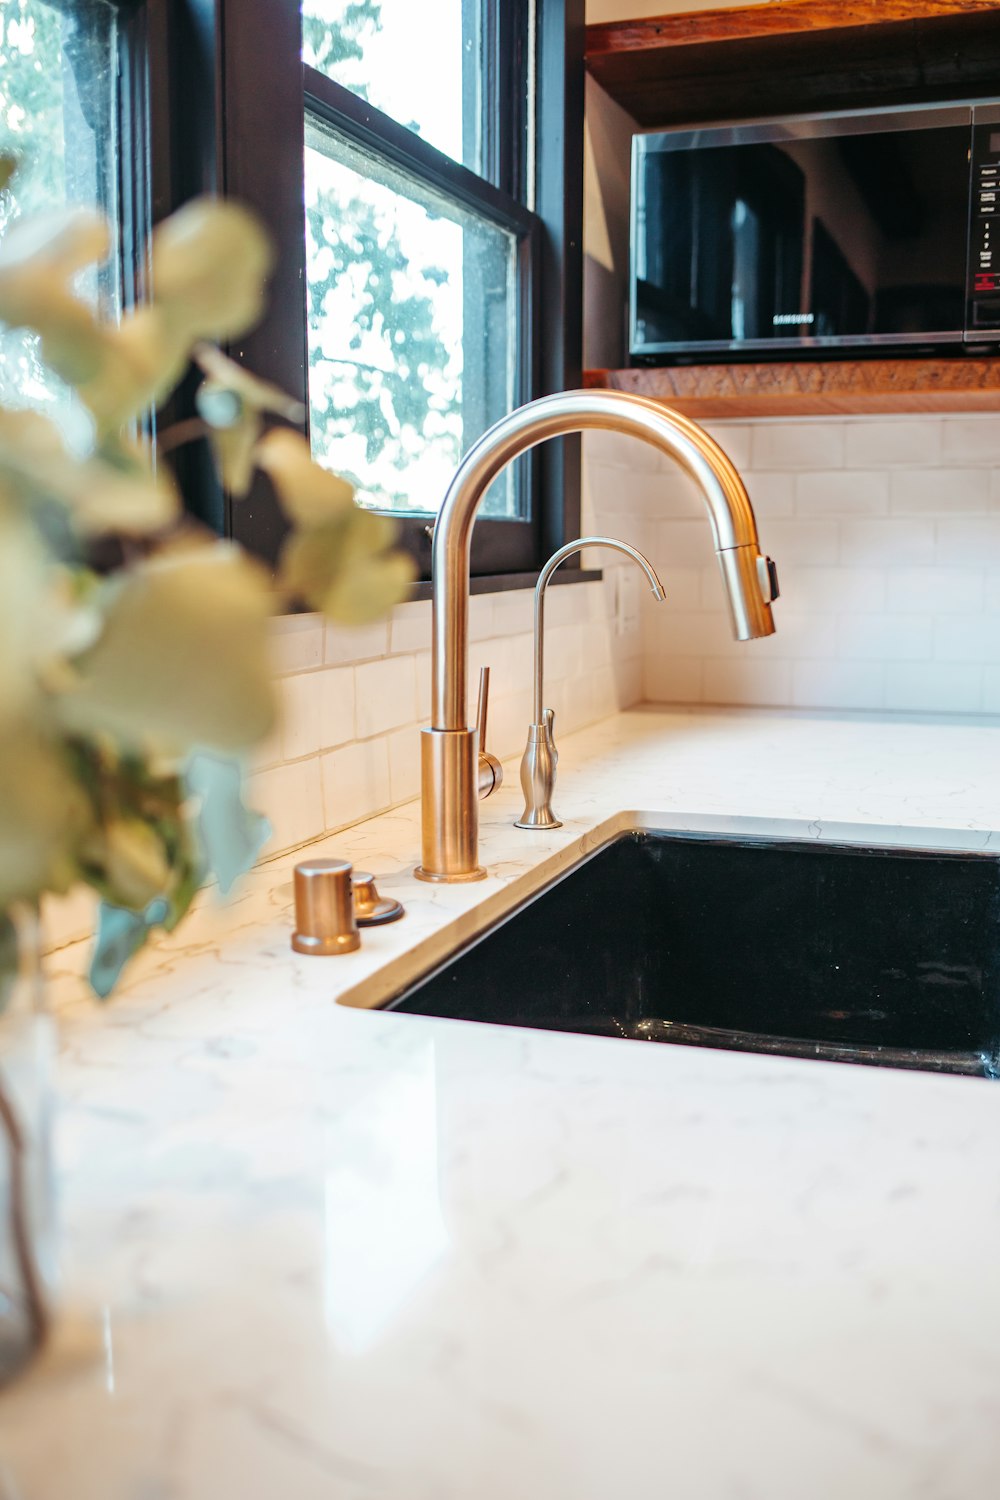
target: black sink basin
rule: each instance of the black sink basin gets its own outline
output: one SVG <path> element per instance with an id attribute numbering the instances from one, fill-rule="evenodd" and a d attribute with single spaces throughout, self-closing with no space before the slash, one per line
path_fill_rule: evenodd
<path id="1" fill-rule="evenodd" d="M 874 848 L 773 839 L 633 833 L 609 844 L 387 1006 L 393 1010 L 519 1026 L 767 1052 L 996 1077 L 1000 1048 L 1000 860 L 991 855 Z"/>

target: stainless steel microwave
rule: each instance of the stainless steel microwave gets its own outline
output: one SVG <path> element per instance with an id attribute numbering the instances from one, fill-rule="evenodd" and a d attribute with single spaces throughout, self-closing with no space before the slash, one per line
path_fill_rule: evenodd
<path id="1" fill-rule="evenodd" d="M 630 354 L 635 362 L 666 363 L 846 352 L 996 351 L 1000 335 L 1000 101 L 789 118 L 636 135 L 632 152 Z"/>

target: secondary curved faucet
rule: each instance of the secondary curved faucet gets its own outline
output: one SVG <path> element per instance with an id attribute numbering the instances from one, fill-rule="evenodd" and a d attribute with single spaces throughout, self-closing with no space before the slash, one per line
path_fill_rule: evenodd
<path id="1" fill-rule="evenodd" d="M 551 797 L 554 789 L 558 759 L 553 730 L 554 711 L 544 708 L 544 608 L 546 588 L 552 575 L 564 560 L 587 547 L 600 547 L 619 551 L 633 560 L 645 573 L 654 598 L 661 603 L 665 598 L 664 590 L 653 567 L 638 549 L 617 539 L 601 536 L 588 536 L 566 544 L 555 552 L 544 566 L 537 581 L 534 597 L 534 658 L 533 717 L 521 763 L 520 778 L 525 800 L 524 810 L 514 826 L 523 829 L 553 828 L 563 826 L 551 810 Z"/>
<path id="2" fill-rule="evenodd" d="M 617 430 L 648 441 L 675 459 L 696 482 L 705 501 L 737 639 L 750 639 L 774 633 L 770 603 L 778 594 L 773 564 L 761 554 L 752 506 L 738 472 L 719 445 L 697 424 L 648 398 L 614 391 L 579 390 L 552 394 L 522 406 L 490 428 L 467 453 L 450 484 L 435 526 L 432 547 L 432 724 L 421 736 L 422 862 L 416 873 L 420 879 L 444 882 L 470 881 L 486 875 L 478 861 L 478 730 L 467 725 L 468 619 L 471 533 L 477 510 L 491 482 L 521 453 L 550 438 L 591 429 Z"/>

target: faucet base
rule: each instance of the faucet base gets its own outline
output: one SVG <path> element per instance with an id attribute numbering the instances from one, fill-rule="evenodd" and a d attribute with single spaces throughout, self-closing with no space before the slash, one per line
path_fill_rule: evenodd
<path id="1" fill-rule="evenodd" d="M 413 870 L 414 877 L 421 881 L 429 883 L 469 883 L 486 878 L 488 871 L 483 867 L 477 867 L 469 873 L 449 874 L 425 869 L 420 865 Z"/>
<path id="2" fill-rule="evenodd" d="M 519 829 L 527 830 L 550 829 L 555 829 L 563 826 L 562 821 L 550 815 L 546 817 L 541 814 L 533 814 L 530 820 L 522 818 L 515 821 L 514 826 Z"/>
<path id="3" fill-rule="evenodd" d="M 486 872 L 478 862 L 479 738 L 477 729 L 452 731 L 431 728 L 421 732 L 421 783 L 424 814 L 420 865 L 415 873 L 421 880 L 436 883 L 464 883 L 484 878 Z"/>

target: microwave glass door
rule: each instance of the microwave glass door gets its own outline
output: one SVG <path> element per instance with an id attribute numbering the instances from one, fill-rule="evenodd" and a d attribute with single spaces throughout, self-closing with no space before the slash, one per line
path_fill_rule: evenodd
<path id="1" fill-rule="evenodd" d="M 949 107 L 666 133 L 636 137 L 633 156 L 632 272 L 632 354 L 637 357 L 838 345 L 961 342 L 965 323 L 968 242 L 971 109 Z"/>

